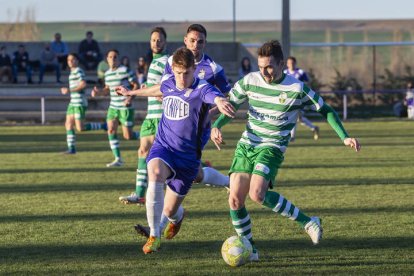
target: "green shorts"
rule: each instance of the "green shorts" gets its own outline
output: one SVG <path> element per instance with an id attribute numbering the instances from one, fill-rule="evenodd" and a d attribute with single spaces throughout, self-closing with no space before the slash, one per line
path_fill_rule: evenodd
<path id="1" fill-rule="evenodd" d="M 109 107 L 106 120 L 108 121 L 117 120 L 121 123 L 122 126 L 131 127 L 133 127 L 135 118 L 134 115 L 134 109 L 130 109 L 120 110 Z"/>
<path id="2" fill-rule="evenodd" d="M 272 187 L 275 182 L 276 175 L 284 159 L 284 155 L 278 148 L 270 147 L 260 147 L 256 148 L 246 144 L 242 143 L 238 143 L 235 152 L 234 158 L 228 174 L 235 173 L 246 173 L 259 175 L 270 181 Z"/>
<path id="3" fill-rule="evenodd" d="M 156 133 L 158 128 L 158 125 L 161 119 L 145 119 L 142 123 L 140 130 L 140 137 L 155 136 Z"/>
<path id="4" fill-rule="evenodd" d="M 69 103 L 67 110 L 67 115 L 74 115 L 76 121 L 77 120 L 84 120 L 86 115 L 87 107 L 83 106 L 73 106 L 70 104 Z"/>

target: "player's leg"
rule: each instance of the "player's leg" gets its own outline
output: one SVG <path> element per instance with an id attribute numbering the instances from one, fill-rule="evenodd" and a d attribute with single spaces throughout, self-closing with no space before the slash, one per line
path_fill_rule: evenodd
<path id="1" fill-rule="evenodd" d="M 66 138 L 68 150 L 65 152 L 63 153 L 68 154 L 75 154 L 76 152 L 76 139 L 74 127 L 75 123 L 75 119 L 73 114 L 70 112 L 71 108 L 69 105 L 68 110 L 68 112 L 67 112 L 65 124 L 66 134 Z"/>
<path id="2" fill-rule="evenodd" d="M 178 233 L 182 224 L 184 218 L 185 212 L 184 208 L 181 205 L 186 195 L 181 195 L 177 193 L 170 188 L 170 185 L 181 185 L 182 182 L 181 180 L 173 179 L 175 180 L 170 180 L 166 190 L 166 194 L 164 204 L 163 216 L 167 218 L 169 222 L 166 227 L 164 233 L 164 237 L 167 239 L 171 239 L 175 237 Z M 162 231 L 162 227 L 160 224 L 160 228 Z M 176 183 L 180 181 L 181 183 Z"/>
<path id="3" fill-rule="evenodd" d="M 215 169 L 211 167 L 204 167 L 200 164 L 197 176 L 194 182 L 197 183 L 214 186 L 229 187 L 229 183 L 230 181 L 229 177 L 221 173 Z"/>
<path id="4" fill-rule="evenodd" d="M 108 167 L 121 166 L 123 165 L 123 161 L 121 157 L 121 153 L 119 147 L 119 140 L 117 136 L 117 131 L 119 123 L 118 122 L 118 115 L 117 110 L 110 108 L 109 108 L 107 117 L 107 121 L 108 131 L 107 129 L 109 143 L 113 154 L 115 158 L 116 159 L 112 162 L 107 164 L 106 166 Z"/>
<path id="5" fill-rule="evenodd" d="M 139 138 L 139 132 L 137 131 L 133 131 L 133 128 L 135 120 L 134 109 L 128 109 L 124 110 L 120 110 L 119 113 L 119 120 L 122 126 L 123 135 L 124 139 L 129 140 L 138 140 Z"/>
<path id="6" fill-rule="evenodd" d="M 319 138 L 319 127 L 313 124 L 305 115 L 303 111 L 300 111 L 301 115 L 299 116 L 299 120 L 300 124 L 308 128 L 312 131 L 314 136 L 314 140 L 318 140 Z"/>
<path id="7" fill-rule="evenodd" d="M 160 246 L 160 239 L 161 233 L 159 225 L 164 205 L 164 184 L 166 180 L 171 174 L 172 172 L 168 165 L 160 158 L 155 158 L 149 161 L 148 168 L 148 186 L 146 198 L 147 219 L 150 230 L 150 236 L 147 241 L 143 248 L 143 252 L 146 254 L 154 252 L 158 250 Z"/>

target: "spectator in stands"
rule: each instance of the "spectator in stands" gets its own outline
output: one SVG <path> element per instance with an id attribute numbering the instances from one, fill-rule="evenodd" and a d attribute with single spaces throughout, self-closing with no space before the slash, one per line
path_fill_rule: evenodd
<path id="1" fill-rule="evenodd" d="M 97 68 L 97 72 L 98 84 L 102 86 L 106 85 L 105 84 L 105 80 L 104 82 L 105 77 L 105 73 L 109 68 L 109 66 L 105 58 L 98 64 Z"/>
<path id="2" fill-rule="evenodd" d="M 128 57 L 127 56 L 123 56 L 121 60 L 121 64 L 126 67 L 127 67 L 128 70 L 132 70 L 130 68 L 130 61 Z"/>
<path id="3" fill-rule="evenodd" d="M 67 62 L 68 48 L 65 42 L 64 42 L 60 39 L 62 38 L 60 33 L 56 33 L 54 37 L 55 38 L 54 41 L 51 42 L 51 48 L 57 57 L 58 62 L 61 64 L 62 70 L 66 70 L 67 66 Z"/>
<path id="4" fill-rule="evenodd" d="M 12 82 L 12 65 L 10 56 L 7 54 L 6 50 L 6 46 L 1 46 L 0 51 L 0 81 L 3 82 L 3 77 L 6 76 L 7 76 L 8 82 Z"/>
<path id="5" fill-rule="evenodd" d="M 99 46 L 97 41 L 93 39 L 93 32 L 89 30 L 86 34 L 86 39 L 85 39 L 81 41 L 79 46 L 79 50 L 78 50 L 81 63 L 82 63 L 86 70 L 94 70 L 96 69 L 98 64 L 102 59 L 102 57 Z"/>
<path id="6" fill-rule="evenodd" d="M 50 43 L 46 43 L 43 50 L 41 54 L 40 61 L 39 83 L 40 85 L 43 81 L 44 72 L 47 70 L 52 70 L 56 72 L 56 81 L 57 83 L 61 83 L 60 78 L 61 74 L 60 69 L 60 65 L 57 58 L 56 54 L 51 50 Z"/>
<path id="7" fill-rule="evenodd" d="M 13 79 L 13 83 L 17 83 L 18 81 L 18 73 L 22 71 L 26 73 L 27 83 L 32 84 L 32 71 L 29 59 L 29 55 L 27 51 L 25 50 L 25 46 L 21 43 L 18 47 L 18 51 L 14 52 L 13 56 L 12 67 Z"/>
<path id="8" fill-rule="evenodd" d="M 251 72 L 252 72 L 252 69 L 250 59 L 247 57 L 243 57 L 242 62 L 241 60 L 241 65 L 239 69 L 239 79 L 243 78 L 245 76 Z"/>
<path id="9" fill-rule="evenodd" d="M 407 84 L 407 88 L 405 100 L 405 104 L 407 107 L 407 111 L 408 119 L 414 119 L 414 96 L 413 83 L 412 81 L 408 81 Z"/>
<path id="10" fill-rule="evenodd" d="M 146 80 L 147 76 L 148 66 L 144 58 L 145 57 L 139 57 L 137 64 L 136 70 L 136 74 L 138 81 L 140 85 L 144 83 Z"/>

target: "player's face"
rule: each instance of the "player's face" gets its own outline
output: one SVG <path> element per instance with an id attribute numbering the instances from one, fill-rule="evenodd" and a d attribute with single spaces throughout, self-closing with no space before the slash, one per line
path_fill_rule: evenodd
<path id="1" fill-rule="evenodd" d="M 281 77 L 283 70 L 283 61 L 279 62 L 279 64 L 276 62 L 273 56 L 268 57 L 260 56 L 258 58 L 258 66 L 261 74 L 264 79 L 267 83 L 271 83 L 275 80 L 279 79 Z"/>
<path id="2" fill-rule="evenodd" d="M 150 46 L 152 51 L 154 54 L 158 54 L 163 52 L 166 44 L 166 40 L 164 36 L 161 34 L 157 32 L 155 32 L 151 34 L 150 42 Z"/>
<path id="3" fill-rule="evenodd" d="M 294 70 L 296 65 L 294 61 L 292 59 L 288 59 L 286 62 L 287 68 L 292 71 L 293 70 Z"/>
<path id="4" fill-rule="evenodd" d="M 76 59 L 77 58 L 71 55 L 70 54 L 67 58 L 67 63 L 69 68 L 76 68 L 78 65 L 78 60 Z"/>
<path id="5" fill-rule="evenodd" d="M 174 74 L 176 82 L 176 87 L 180 89 L 182 89 L 187 88 L 191 86 L 194 80 L 194 77 L 195 67 L 185 68 L 182 66 L 173 64 L 172 66 L 172 70 Z"/>
<path id="6" fill-rule="evenodd" d="M 107 56 L 107 62 L 110 68 L 116 68 L 118 65 L 118 54 L 116 52 L 112 51 L 110 51 Z"/>
<path id="7" fill-rule="evenodd" d="M 186 48 L 190 50 L 198 61 L 201 56 L 202 56 L 204 48 L 206 44 L 206 39 L 205 34 L 194 31 L 190 31 L 184 38 L 184 42 L 186 46 Z"/>

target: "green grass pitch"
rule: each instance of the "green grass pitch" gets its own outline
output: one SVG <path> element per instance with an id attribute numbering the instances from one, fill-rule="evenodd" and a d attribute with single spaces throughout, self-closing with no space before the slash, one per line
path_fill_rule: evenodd
<path id="1" fill-rule="evenodd" d="M 193 275 L 218 275 L 226 273 L 239 275 L 298 274 L 414 274 L 414 123 L 409 121 L 357 121 L 344 123 L 352 135 L 360 138 L 363 148 L 358 154 L 342 146 L 339 139 L 326 123 L 321 123 L 321 140 L 313 141 L 310 132 L 299 126 L 297 141 L 288 148 L 283 166 L 278 175 L 277 190 L 309 215 L 318 215 L 323 219 L 324 237 L 319 246 L 312 246 L 310 239 L 297 224 L 247 200 L 247 206 L 253 222 L 253 232 L 260 254 L 260 262 L 248 264 L 239 268 L 231 268 L 223 262 L 220 252 L 221 244 L 228 237 L 235 234 L 229 219 L 226 190 L 218 188 L 211 188 L 195 185 L 183 204 L 188 214 L 180 232 L 173 241 L 162 241 L 161 252 L 145 256 L 140 249 L 145 241 L 134 233 L 133 224 L 146 222 L 144 207 L 121 205 L 117 196 L 130 193 L 134 187 L 137 141 L 121 141 L 121 149 L 127 165 L 120 168 L 106 168 L 105 164 L 113 159 L 104 132 L 83 133 L 77 136 L 78 155 L 72 156 L 59 155 L 65 148 L 65 134 L 63 126 L 1 127 L 0 146 L 0 274 L 74 274 Z M 243 128 L 242 123 L 231 123 L 223 129 L 227 145 L 218 153 L 210 143 L 202 156 L 224 173 L 230 165 L 235 145 Z"/>

